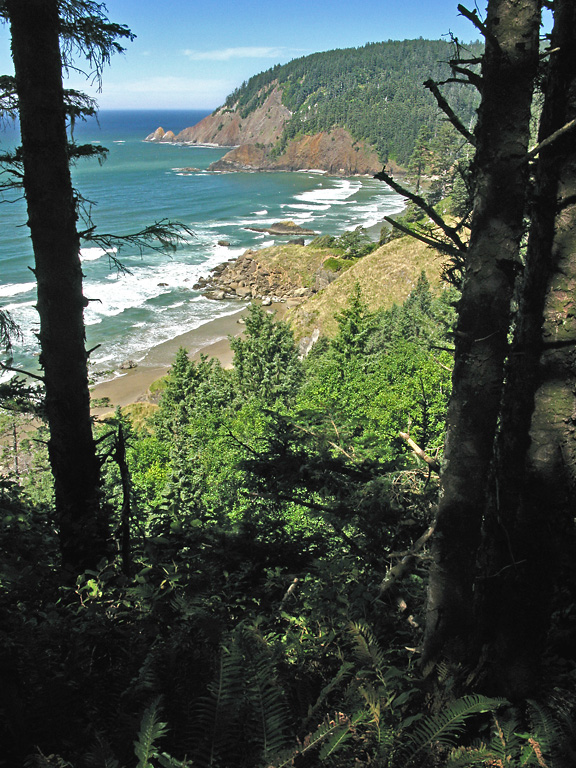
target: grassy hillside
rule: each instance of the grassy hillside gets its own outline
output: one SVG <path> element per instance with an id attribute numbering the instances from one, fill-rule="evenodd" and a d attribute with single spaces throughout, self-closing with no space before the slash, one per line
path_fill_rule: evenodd
<path id="1" fill-rule="evenodd" d="M 297 338 L 310 335 L 315 328 L 319 328 L 322 335 L 334 336 L 337 330 L 337 324 L 333 317 L 345 307 L 357 281 L 360 285 L 363 296 L 371 310 L 390 307 L 403 302 L 415 286 L 420 273 L 424 270 L 432 287 L 441 289 L 440 275 L 444 257 L 421 243 L 407 236 L 392 241 L 361 259 L 320 292 L 288 312 L 286 319 L 292 327 Z"/>

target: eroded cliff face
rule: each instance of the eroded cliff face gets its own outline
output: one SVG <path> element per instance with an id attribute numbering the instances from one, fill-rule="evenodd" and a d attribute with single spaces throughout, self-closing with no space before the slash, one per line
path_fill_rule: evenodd
<path id="1" fill-rule="evenodd" d="M 234 148 L 208 170 L 219 171 L 258 170 L 299 170 L 318 169 L 334 175 L 364 175 L 376 173 L 382 166 L 374 150 L 363 142 L 355 142 L 346 129 L 340 128 L 291 141 L 282 155 L 274 157 L 271 150 L 279 139 L 291 113 L 282 103 L 282 92 L 277 86 L 268 95 L 262 105 L 244 119 L 239 112 L 224 108 L 220 108 L 193 127 L 187 128 L 175 135 L 172 131 L 159 128 L 147 137 L 146 141 L 209 144 Z"/>
<path id="2" fill-rule="evenodd" d="M 304 136 L 289 143 L 284 153 L 276 158 L 271 155 L 271 147 L 243 145 L 230 151 L 217 162 L 210 166 L 210 170 L 228 171 L 241 170 L 302 170 L 319 169 L 334 175 L 371 175 L 381 169 L 382 165 L 375 151 L 364 143 L 355 141 L 345 129 L 337 128 L 332 131 L 320 133 L 312 136 Z"/>
<path id="3" fill-rule="evenodd" d="M 170 131 L 171 137 L 160 128 L 145 139 L 151 141 L 209 144 L 224 146 L 234 146 L 258 143 L 271 146 L 279 139 L 285 124 L 292 114 L 282 103 L 282 92 L 276 86 L 268 95 L 262 105 L 244 119 L 239 112 L 222 107 L 193 126 L 187 128 L 175 135 Z"/>

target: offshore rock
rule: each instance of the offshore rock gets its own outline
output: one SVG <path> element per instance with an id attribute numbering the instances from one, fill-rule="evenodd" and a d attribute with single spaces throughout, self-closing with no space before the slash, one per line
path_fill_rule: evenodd
<path id="1" fill-rule="evenodd" d="M 284 221 L 274 223 L 268 228 L 250 227 L 246 227 L 248 230 L 272 235 L 285 236 L 292 236 L 296 235 L 313 236 L 317 234 L 315 231 L 301 227 L 292 221 Z"/>

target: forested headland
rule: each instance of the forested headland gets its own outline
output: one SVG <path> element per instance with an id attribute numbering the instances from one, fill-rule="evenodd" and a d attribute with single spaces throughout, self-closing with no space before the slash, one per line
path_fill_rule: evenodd
<path id="1" fill-rule="evenodd" d="M 228 370 L 206 355 L 193 362 L 182 348 L 151 398 L 97 422 L 91 417 L 80 243 L 118 243 L 122 238 L 78 226 L 78 197 L 71 184 L 70 161 L 103 150 L 73 144 L 69 122 L 95 110 L 89 99 L 62 89 L 62 70 L 83 54 L 98 73 L 132 33 L 107 19 L 102 5 L 86 0 L 0 0 L 0 18 L 10 25 L 15 76 L 0 79 L 3 111 L 21 117 L 22 147 L 0 158 L 11 190 L 24 190 L 35 258 L 42 372 L 31 380 L 19 376 L 0 389 L 4 457 L 0 489 L 0 759 L 10 766 L 49 768 L 228 768 L 374 765 L 389 768 L 531 766 L 568 768 L 575 760 L 576 593 L 575 258 L 576 3 L 553 0 L 554 31 L 542 40 L 540 0 L 488 0 L 486 14 L 458 6 L 485 43 L 482 58 L 456 47 L 450 57 L 450 77 L 479 101 L 475 123 L 449 99 L 451 85 L 424 77 L 437 105 L 436 127 L 418 126 L 403 187 L 386 166 L 376 175 L 408 199 L 408 208 L 375 243 L 360 230 L 310 242 L 348 295 L 305 355 L 298 343 L 299 326 L 256 304 L 248 309 L 243 336 L 230 339 L 235 364 Z M 400 245 L 433 258 L 443 281 L 411 270 L 406 298 L 377 307 L 350 274 Z M 129 236 L 133 242 L 169 249 L 183 234 L 178 222 L 159 222 Z M 9 350 L 19 339 L 9 311 L 0 311 L 3 369 L 13 371 Z M 309 101 L 295 61 L 286 71 L 294 106 Z M 234 94 L 247 108 L 267 82 Z M 18 441 L 18 422 L 34 419 L 27 446 Z M 379 112 L 365 119 L 376 136 Z"/>
<path id="2" fill-rule="evenodd" d="M 467 126 L 473 122 L 478 100 L 477 93 L 451 77 L 450 61 L 454 52 L 450 42 L 418 39 L 372 43 L 362 47 L 324 52 L 296 59 L 284 65 L 278 65 L 251 78 L 228 96 L 223 106 L 198 124 L 175 135 L 171 132 L 158 132 L 149 136 L 150 140 L 186 142 L 209 142 L 224 145 L 241 145 L 227 157 L 215 167 L 254 165 L 258 167 L 314 167 L 337 172 L 344 165 L 347 173 L 374 171 L 383 163 L 391 162 L 404 167 L 410 162 L 420 130 L 434 136 L 441 130 L 443 119 L 432 93 L 422 85 L 426 81 L 445 82 L 444 93 Z M 329 157 L 339 149 L 333 143 L 345 145 L 344 135 L 349 136 L 354 155 L 362 151 L 361 156 L 350 159 Z M 303 138 L 330 136 L 322 152 L 316 155 Z M 481 43 L 471 43 L 465 47 L 470 57 L 478 57 L 482 49 Z M 341 128 L 346 134 L 334 133 Z"/>

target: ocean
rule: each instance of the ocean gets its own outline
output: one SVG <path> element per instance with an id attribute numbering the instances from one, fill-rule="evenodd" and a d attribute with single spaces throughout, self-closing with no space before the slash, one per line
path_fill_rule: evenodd
<path id="1" fill-rule="evenodd" d="M 228 150 L 222 148 L 149 143 L 143 140 L 159 126 L 178 131 L 199 121 L 207 112 L 191 111 L 102 111 L 98 119 L 76 125 L 76 142 L 101 144 L 110 150 L 101 167 L 95 160 L 80 160 L 73 171 L 73 182 L 85 200 L 100 233 L 129 234 L 163 218 L 183 223 L 193 234 L 170 256 L 147 248 L 142 253 L 126 247 L 114 254 L 129 272 L 119 272 L 103 248 L 83 247 L 81 255 L 85 277 L 84 294 L 92 300 L 85 314 L 88 349 L 100 345 L 90 358 L 94 371 L 113 370 L 128 358 L 139 363 L 150 348 L 222 316 L 240 311 L 239 302 L 207 300 L 192 286 L 215 266 L 242 253 L 247 248 L 262 248 L 275 242 L 269 235 L 248 231 L 247 226 L 263 227 L 287 219 L 321 234 L 337 234 L 360 225 L 370 227 L 403 208 L 403 199 L 379 181 L 366 178 L 333 178 L 317 172 L 268 172 L 208 173 L 205 169 Z M 15 344 L 14 366 L 36 369 L 38 316 L 35 307 L 35 285 L 31 271 L 33 260 L 23 200 L 0 205 L 0 307 L 9 311 L 23 331 L 23 339 Z M 5 125 L 0 133 L 0 151 L 15 144 L 16 132 Z M 229 241 L 229 246 L 218 245 L 219 241 Z"/>

